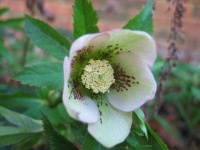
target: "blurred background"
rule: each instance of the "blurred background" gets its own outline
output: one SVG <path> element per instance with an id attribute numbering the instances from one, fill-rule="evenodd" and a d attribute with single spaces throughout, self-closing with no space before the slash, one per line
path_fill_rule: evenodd
<path id="1" fill-rule="evenodd" d="M 11 16 L 14 17 L 22 17 L 26 14 L 30 14 L 42 19 L 46 21 L 55 28 L 59 28 L 67 30 L 72 31 L 73 27 L 73 20 L 72 16 L 73 12 L 72 6 L 74 2 L 73 0 L 0 0 L 0 7 L 10 7 L 10 12 L 0 18 L 4 19 Z M 99 24 L 100 31 L 104 31 L 109 30 L 115 28 L 120 28 L 124 26 L 127 21 L 137 14 L 142 8 L 142 6 L 149 0 L 127 0 L 123 1 L 119 0 L 92 0 L 93 6 L 97 10 L 99 18 Z M 200 60 L 200 56 L 199 49 L 200 45 L 199 41 L 200 37 L 200 4 L 199 0 L 189 0 L 185 5 L 186 10 L 185 14 L 183 18 L 183 24 L 182 35 L 184 39 L 184 43 L 180 44 L 179 47 L 180 58 L 187 61 L 191 62 L 196 63 Z M 166 0 L 156 0 L 155 6 L 154 19 L 154 23 L 155 37 L 159 53 L 166 55 L 166 50 L 168 43 L 170 28 L 171 20 L 174 12 L 173 1 L 169 2 Z"/>
<path id="2" fill-rule="evenodd" d="M 200 0 L 182 0 L 184 8 L 181 13 L 183 17 L 177 32 L 181 36 L 176 41 L 177 55 L 176 66 L 170 70 L 170 75 L 165 79 L 164 89 L 162 93 L 162 100 L 158 100 L 149 104 L 143 108 L 146 114 L 149 123 L 156 132 L 172 150 L 200 150 L 200 63 Z M 72 41 L 73 39 L 72 33 L 73 29 L 73 11 L 72 7 L 74 0 L 0 0 L 0 8 L 9 8 L 6 13 L 0 16 L 0 33 L 1 37 L 0 44 L 0 48 L 6 50 L 0 53 L 0 93 L 9 93 L 19 88 L 25 88 L 11 79 L 12 75 L 22 67 L 27 65 L 42 61 L 49 61 L 54 58 L 47 58 L 45 53 L 33 45 L 26 36 L 23 30 L 24 19 L 24 15 L 28 14 L 43 20 L 52 26 Z M 152 70 L 158 83 L 162 77 L 162 67 L 165 62 L 165 58 L 169 58 L 169 48 L 170 44 L 174 39 L 170 37 L 173 27 L 171 23 L 175 13 L 175 6 L 174 1 L 182 1 L 180 0 L 156 0 L 154 8 L 154 36 L 157 46 L 159 56 Z M 148 0 L 91 0 L 95 9 L 96 9 L 99 17 L 99 21 L 98 25 L 101 31 L 105 31 L 116 28 L 121 28 L 132 18 L 141 11 L 142 7 Z M 159 107 L 155 115 L 155 107 L 159 102 Z"/>

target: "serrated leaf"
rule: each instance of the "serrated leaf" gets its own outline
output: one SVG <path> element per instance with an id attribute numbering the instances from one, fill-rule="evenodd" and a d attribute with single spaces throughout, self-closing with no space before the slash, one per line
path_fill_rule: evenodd
<path id="1" fill-rule="evenodd" d="M 73 16 L 74 22 L 73 24 L 74 28 L 74 38 L 76 39 L 81 36 L 88 33 L 94 33 L 99 32 L 99 30 L 97 26 L 98 18 L 96 11 L 94 10 L 91 2 L 88 2 L 88 0 L 75 0 L 75 5 L 73 7 L 74 12 Z"/>
<path id="2" fill-rule="evenodd" d="M 50 87 L 52 89 L 61 89 L 63 86 L 63 72 L 62 63 L 54 62 L 50 62 L 52 63 L 43 63 L 34 65 L 27 67 L 26 67 L 15 75 L 14 74 L 13 78 L 18 81 L 21 81 L 22 84 L 27 84 L 41 87 L 46 86 Z"/>
<path id="3" fill-rule="evenodd" d="M 0 11 L 0 16 L 9 11 L 9 8 L 1 8 Z"/>
<path id="4" fill-rule="evenodd" d="M 20 127 L 20 129 L 26 130 L 28 132 L 41 132 L 42 130 L 42 122 L 40 120 L 36 120 L 29 117 L 25 115 L 12 111 L 1 106 L 0 107 L 0 115 L 4 117 L 7 121 L 19 127 Z"/>
<path id="5" fill-rule="evenodd" d="M 42 21 L 31 17 L 27 15 L 26 14 L 25 30 L 27 34 L 34 44 L 56 58 L 61 60 L 65 59 L 63 58 L 68 55 L 70 46 L 70 42 L 62 35 L 59 33 L 46 23 Z"/>
<path id="6" fill-rule="evenodd" d="M 78 148 L 77 148 L 69 141 L 63 136 L 58 133 L 54 128 L 51 123 L 46 116 L 42 113 L 43 126 L 45 130 L 45 132 L 48 136 L 48 137 L 50 144 L 51 150 L 59 150 L 63 149 L 72 150 L 78 150 Z"/>
<path id="7" fill-rule="evenodd" d="M 146 126 L 145 125 L 145 116 L 143 112 L 139 107 L 138 109 L 137 109 L 134 111 L 133 112 L 134 125 L 142 131 L 145 135 L 148 140 L 148 135 Z"/>
<path id="8" fill-rule="evenodd" d="M 149 33 L 151 36 L 153 33 L 153 15 L 152 10 L 154 2 L 154 0 L 150 0 L 145 6 L 139 14 L 137 15 L 132 19 L 123 27 L 124 29 L 137 30 L 143 31 Z"/>

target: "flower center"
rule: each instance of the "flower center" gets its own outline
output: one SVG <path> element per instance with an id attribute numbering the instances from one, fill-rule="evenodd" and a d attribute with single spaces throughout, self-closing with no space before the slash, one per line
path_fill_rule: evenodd
<path id="1" fill-rule="evenodd" d="M 81 80 L 84 85 L 87 89 L 93 89 L 91 90 L 95 93 L 100 93 L 98 92 L 104 93 L 107 91 L 109 91 L 110 86 L 115 82 L 114 75 L 113 76 L 114 72 L 112 66 L 109 64 L 107 60 L 96 60 L 90 59 L 88 63 L 89 64 L 85 66 L 84 71 L 81 77 Z"/>

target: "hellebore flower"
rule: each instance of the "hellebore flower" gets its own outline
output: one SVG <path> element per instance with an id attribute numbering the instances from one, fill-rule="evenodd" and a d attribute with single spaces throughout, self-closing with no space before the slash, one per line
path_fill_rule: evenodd
<path id="1" fill-rule="evenodd" d="M 156 90 L 156 83 L 152 74 L 149 68 L 153 65 L 156 58 L 156 50 L 155 43 L 151 36 L 144 32 L 121 29 L 117 29 L 106 32 L 95 34 L 91 34 L 85 35 L 79 38 L 72 44 L 69 57 L 65 57 L 64 64 L 64 78 L 63 101 L 69 115 L 75 119 L 88 124 L 88 132 L 99 142 L 103 145 L 108 148 L 112 147 L 117 144 L 123 142 L 128 135 L 130 131 L 132 123 L 132 111 L 138 108 L 146 102 L 154 98 Z"/>

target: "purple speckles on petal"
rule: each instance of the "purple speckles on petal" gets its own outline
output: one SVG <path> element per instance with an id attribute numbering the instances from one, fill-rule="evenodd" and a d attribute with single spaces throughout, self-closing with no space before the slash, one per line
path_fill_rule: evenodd
<path id="1" fill-rule="evenodd" d="M 115 64 L 113 65 L 114 73 L 114 77 L 116 81 L 115 82 L 112 86 L 112 88 L 116 89 L 118 93 L 119 92 L 123 92 L 124 90 L 128 90 L 132 85 L 133 84 L 137 83 L 138 85 L 139 83 L 134 76 L 127 75 L 125 71 L 124 70 L 120 68 L 120 64 Z"/>

